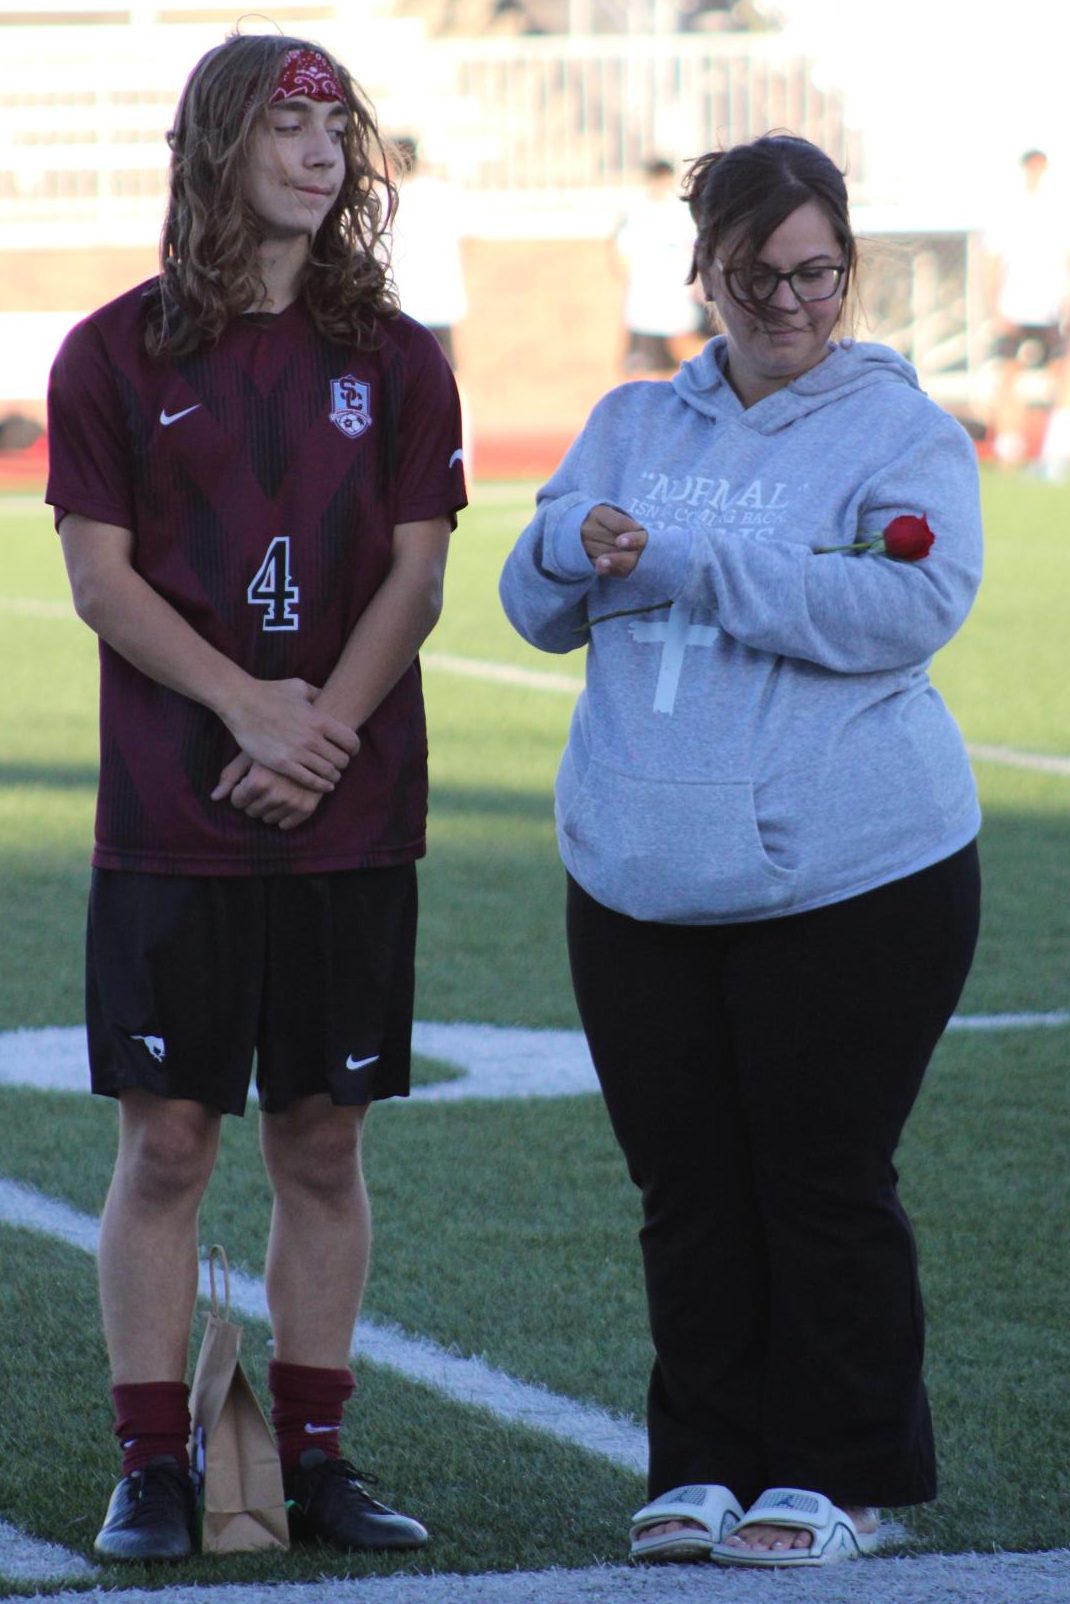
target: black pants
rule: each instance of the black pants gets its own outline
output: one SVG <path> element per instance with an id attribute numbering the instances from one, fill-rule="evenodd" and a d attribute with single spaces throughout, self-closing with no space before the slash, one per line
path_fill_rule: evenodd
<path id="1" fill-rule="evenodd" d="M 893 1155 L 933 1050 L 955 1006 L 972 960 L 979 920 L 980 876 L 974 845 L 931 868 L 853 899 L 800 915 L 742 925 L 689 927 L 637 922 L 597 904 L 573 881 L 568 888 L 568 937 L 577 1002 L 615 1132 L 643 1201 L 642 1248 L 655 1359 L 648 1400 L 650 1496 L 685 1483 L 725 1483 L 747 1506 L 768 1486 L 787 1485 L 823 1492 L 839 1504 L 891 1506 L 923 1502 L 936 1494 L 932 1429 L 922 1377 L 924 1329 L 913 1234 L 897 1195 Z"/>

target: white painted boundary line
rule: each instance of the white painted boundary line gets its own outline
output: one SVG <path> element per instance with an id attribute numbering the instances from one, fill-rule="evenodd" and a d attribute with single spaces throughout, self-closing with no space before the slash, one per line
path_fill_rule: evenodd
<path id="1" fill-rule="evenodd" d="M 994 1014 L 953 1016 L 947 1028 L 954 1031 L 991 1031 L 1042 1028 L 1060 1028 L 1070 1024 L 1070 1011 L 1051 1011 L 1032 1013 L 998 1013 Z"/>
<path id="2" fill-rule="evenodd" d="M 519 686 L 540 691 L 564 692 L 576 695 L 584 688 L 583 680 L 574 676 L 433 652 L 422 652 L 420 661 L 426 669 L 495 683 Z"/>
<path id="3" fill-rule="evenodd" d="M 355 1352 L 370 1362 L 391 1368 L 465 1405 L 483 1407 L 502 1418 L 540 1430 L 641 1473 L 645 1458 L 645 1434 L 631 1423 L 520 1381 L 475 1359 L 455 1356 L 426 1339 L 410 1337 L 395 1327 L 366 1320 L 360 1324 Z M 576 1095 L 597 1092 L 597 1082 L 582 1032 L 512 1029 L 482 1025 L 418 1023 L 413 1031 L 416 1051 L 462 1068 L 463 1079 L 415 1089 L 411 1101 L 444 1101 Z M 83 1092 L 89 1084 L 84 1029 L 68 1027 L 0 1033 L 0 1084 Z M 0 1218 L 20 1227 L 38 1230 L 92 1253 L 96 1253 L 97 1221 L 14 1182 L 0 1181 Z M 81 1559 L 62 1550 L 36 1550 L 30 1539 L 15 1533 L 15 1547 L 0 1525 L 0 1573 L 31 1579 L 80 1574 Z M 1070 1024 L 1070 1012 L 956 1017 L 951 1028 L 970 1030 L 1053 1028 Z M 231 1279 L 234 1307 L 255 1319 L 268 1319 L 263 1284 L 236 1271 Z"/>
<path id="4" fill-rule="evenodd" d="M 607 1569 L 473 1577 L 370 1578 L 361 1582 L 211 1588 L 212 1604 L 330 1604 L 358 1587 L 367 1604 L 606 1604 L 634 1600 L 657 1604 L 676 1604 L 730 1594 L 733 1604 L 767 1604 L 769 1577 L 741 1572 L 687 1571 L 671 1566 L 667 1572 Z M 645 1461 L 645 1434 L 635 1425 L 508 1376 L 474 1359 L 460 1359 L 424 1339 L 409 1338 L 394 1327 L 363 1321 L 355 1353 L 433 1387 L 460 1402 L 489 1409 L 501 1417 L 551 1434 L 640 1472 Z M 1070 1590 L 1069 1550 L 1040 1555 L 952 1556 L 889 1560 L 865 1571 L 866 1604 L 943 1604 L 968 1599 L 974 1604 L 1064 1604 Z M 13 1182 L 0 1180 L 0 1220 L 52 1236 L 94 1254 L 99 1225 L 93 1218 Z M 92 1570 L 79 1557 L 0 1526 L 0 1571 L 14 1580 L 84 1575 Z M 807 1573 L 807 1597 L 824 1604 L 857 1604 L 860 1573 L 850 1566 L 845 1573 L 827 1571 Z M 264 1320 L 267 1312 L 262 1282 L 238 1272 L 232 1272 L 233 1305 L 248 1316 Z M 201 1584 L 194 1588 L 122 1592 L 125 1604 L 196 1604 L 208 1590 Z M 112 1591 L 60 1595 L 71 1604 L 79 1600 L 107 1604 Z M 790 1585 L 785 1573 L 776 1573 L 775 1583 Z"/>
<path id="5" fill-rule="evenodd" d="M 476 1358 L 460 1358 L 425 1338 L 412 1338 L 393 1325 L 361 1318 L 352 1350 L 354 1358 L 389 1368 L 466 1406 L 483 1407 L 508 1423 L 524 1425 L 611 1460 L 623 1468 L 642 1474 L 646 1464 L 646 1432 L 632 1422 L 516 1379 Z M 13 1181 L 0 1179 L 0 1221 L 20 1228 L 34 1230 L 96 1255 L 99 1227 L 98 1221 L 66 1204 Z M 269 1321 L 264 1282 L 233 1268 L 230 1273 L 231 1305 L 246 1317 Z M 207 1264 L 201 1272 L 201 1296 L 210 1296 Z"/>
<path id="6" fill-rule="evenodd" d="M 576 695 L 583 689 L 583 680 L 577 676 L 499 664 L 490 661 L 425 651 L 421 656 L 422 663 L 429 670 L 547 692 L 560 692 Z M 973 759 L 996 764 L 1070 776 L 1070 758 L 1054 755 L 1023 752 L 1004 746 L 969 742 L 966 748 Z"/>
<path id="7" fill-rule="evenodd" d="M 782 1570 L 767 1574 L 721 1569 L 712 1565 L 677 1565 L 464 1576 L 451 1575 L 376 1577 L 318 1583 L 209 1586 L 148 1590 L 65 1592 L 54 1597 L 65 1604 L 149 1604 L 255 1604 L 483 1604 L 712 1604 L 770 1604 L 775 1599 L 787 1604 L 985 1604 L 1066 1604 L 1070 1582 L 1070 1549 L 1038 1554 L 935 1556 L 865 1560 L 793 1575 Z"/>
<path id="8" fill-rule="evenodd" d="M 463 1072 L 459 1079 L 414 1088 L 408 1103 L 562 1097 L 598 1093 L 598 1083 L 582 1031 L 540 1030 L 457 1023 L 415 1023 L 412 1040 L 417 1053 L 447 1063 Z M 54 1027 L 0 1032 L 0 1084 L 43 1090 L 87 1092 L 90 1075 L 83 1027 Z M 1070 1011 L 953 1016 L 948 1028 L 953 1031 L 987 1032 L 1061 1028 L 1070 1025 Z"/>
<path id="9" fill-rule="evenodd" d="M 538 691 L 576 695 L 584 688 L 584 680 L 574 675 L 532 669 L 450 654 L 429 651 L 421 653 L 421 663 L 426 670 Z M 1004 766 L 1070 776 L 1070 757 L 1019 751 L 1005 746 L 968 742 L 967 750 L 973 759 Z M 0 597 L 0 612 L 51 620 L 78 621 L 70 602 L 32 598 Z"/>
<path id="10" fill-rule="evenodd" d="M 601 1456 L 641 1476 L 646 1466 L 646 1431 L 626 1419 L 561 1396 L 539 1385 L 522 1382 L 476 1358 L 456 1356 L 426 1338 L 410 1337 L 394 1325 L 361 1318 L 351 1352 L 355 1359 L 388 1368 L 465 1406 L 484 1408 L 509 1424 L 522 1425 Z M 33 1230 L 96 1256 L 100 1222 L 66 1204 L 13 1181 L 0 1179 L 0 1221 L 18 1228 Z M 89 1574 L 90 1568 L 79 1557 L 53 1545 L 40 1545 L 0 1522 L 0 1575 L 33 1579 Z M 232 1268 L 230 1275 L 231 1304 L 247 1317 L 270 1322 L 263 1281 Z M 201 1296 L 210 1296 L 207 1264 L 201 1266 Z"/>
<path id="11" fill-rule="evenodd" d="M 353 1349 L 353 1357 L 391 1369 L 469 1407 L 483 1407 L 510 1424 L 521 1424 L 602 1456 L 640 1475 L 646 1466 L 645 1431 L 630 1422 L 514 1378 L 477 1359 L 455 1356 L 427 1339 L 410 1337 L 392 1325 L 361 1319 Z M 37 1231 L 96 1255 L 99 1229 L 97 1220 L 18 1183 L 0 1179 L 0 1220 L 17 1227 Z M 0 1526 L 0 1571 L 10 1576 L 76 1575 L 89 1567 L 60 1548 L 35 1555 L 32 1541 L 15 1532 L 17 1543 L 13 1552 Z M 263 1282 L 238 1270 L 230 1271 L 231 1304 L 239 1313 L 265 1322 L 269 1318 Z M 209 1296 L 207 1267 L 202 1265 L 202 1296 Z"/>
<path id="12" fill-rule="evenodd" d="M 33 598 L 0 597 L 0 612 L 16 615 L 56 620 L 79 621 L 70 601 L 49 600 Z"/>
<path id="13" fill-rule="evenodd" d="M 84 1578 L 96 1574 L 94 1567 L 81 1557 L 55 1544 L 30 1537 L 5 1521 L 0 1521 L 0 1577 L 13 1581 L 49 1581 Z"/>
<path id="14" fill-rule="evenodd" d="M 392 1325 L 361 1319 L 352 1350 L 354 1358 L 386 1367 L 469 1407 L 481 1407 L 511 1424 L 520 1424 L 604 1457 L 641 1476 L 646 1464 L 646 1433 L 633 1423 L 512 1377 L 474 1358 L 459 1358 L 424 1338 L 411 1338 Z M 36 1231 L 93 1255 L 97 1252 L 99 1221 L 17 1182 L 0 1179 L 0 1221 L 18 1228 Z M 0 1572 L 38 1577 L 85 1574 L 90 1568 L 77 1557 L 51 1545 L 37 1545 L 10 1527 L 16 1550 L 10 1553 L 4 1529 L 0 1526 Z M 232 1306 L 247 1317 L 268 1322 L 265 1288 L 260 1280 L 232 1268 L 229 1280 Z M 519 1579 L 511 1578 L 511 1592 L 493 1595 L 517 1601 L 535 1596 L 553 1599 L 561 1595 L 515 1591 Z M 468 1578 L 465 1586 L 482 1598 L 488 1583 L 506 1579 Z M 201 1265 L 201 1295 L 206 1298 L 211 1294 L 207 1265 Z M 901 1539 L 904 1530 L 897 1522 L 886 1523 L 888 1539 Z M 256 1589 L 232 1590 L 251 1604 Z M 425 1596 L 419 1591 L 403 1594 L 414 1601 Z M 173 1604 L 186 1597 L 183 1590 L 176 1591 Z M 35 1568 L 16 1572 L 14 1563 Z M 570 1573 L 581 1578 L 598 1573 Z M 541 1580 L 529 1575 L 528 1583 Z"/>
<path id="15" fill-rule="evenodd" d="M 1070 758 L 1024 752 L 1002 746 L 972 743 L 967 746 L 970 756 L 977 760 L 1007 766 L 1070 776 Z"/>

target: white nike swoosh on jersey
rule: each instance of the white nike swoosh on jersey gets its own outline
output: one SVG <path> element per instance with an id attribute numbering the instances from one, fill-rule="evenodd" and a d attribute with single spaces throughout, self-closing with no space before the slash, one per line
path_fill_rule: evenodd
<path id="1" fill-rule="evenodd" d="M 165 409 L 162 409 L 159 416 L 159 421 L 162 427 L 167 427 L 183 418 L 199 408 L 201 404 L 197 403 L 179 412 L 168 414 Z"/>
<path id="2" fill-rule="evenodd" d="M 448 467 L 451 468 L 456 462 L 463 462 L 464 458 L 464 453 L 462 448 L 457 448 L 452 454 L 449 460 Z"/>
<path id="3" fill-rule="evenodd" d="M 312 1434 L 324 1434 L 334 1432 L 338 1430 L 338 1426 L 328 1425 L 317 1425 L 306 1423 L 304 1427 L 305 1433 Z"/>
<path id="4" fill-rule="evenodd" d="M 379 1053 L 359 1060 L 354 1060 L 351 1056 L 347 1056 L 346 1065 L 347 1070 L 354 1071 L 374 1063 L 379 1059 Z"/>

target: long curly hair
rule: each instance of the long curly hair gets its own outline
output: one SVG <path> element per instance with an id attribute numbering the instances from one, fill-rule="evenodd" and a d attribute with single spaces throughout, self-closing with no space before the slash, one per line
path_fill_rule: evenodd
<path id="1" fill-rule="evenodd" d="M 709 268 L 724 246 L 731 246 L 735 262 L 746 274 L 755 264 L 767 239 L 800 205 L 815 201 L 827 218 L 844 257 L 845 271 L 842 292 L 845 298 L 857 266 L 857 247 L 851 224 L 844 174 L 823 150 L 801 137 L 779 132 L 700 157 L 690 164 L 683 185 L 697 237 L 688 283 L 693 283 L 703 269 Z M 783 321 L 784 314 L 761 302 L 739 301 L 757 320 L 773 324 Z"/>
<path id="2" fill-rule="evenodd" d="M 259 222 L 244 196 L 244 175 L 252 135 L 260 127 L 289 51 L 314 49 L 329 63 L 341 87 L 350 116 L 343 135 L 344 175 L 338 196 L 312 242 L 299 293 L 317 330 L 326 337 L 365 348 L 374 342 L 376 318 L 397 313 L 384 239 L 397 201 L 373 109 L 345 68 L 320 46 L 291 36 L 234 35 L 200 59 L 185 85 L 168 141 L 171 151 L 169 202 L 161 238 L 159 279 L 149 307 L 145 346 L 153 356 L 180 356 L 218 340 L 229 320 L 258 305 L 265 293 L 258 260 Z"/>

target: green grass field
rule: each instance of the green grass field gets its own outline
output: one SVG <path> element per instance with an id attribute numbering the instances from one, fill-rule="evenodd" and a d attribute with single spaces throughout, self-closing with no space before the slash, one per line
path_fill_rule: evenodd
<path id="1" fill-rule="evenodd" d="M 1066 1073 L 1070 1028 L 950 1033 L 940 1047 L 900 1156 L 904 1197 L 917 1225 L 930 1320 L 930 1380 L 943 1466 L 940 1502 L 906 1515 L 911 1551 L 1065 1547 L 1070 1529 L 1065 1333 L 1070 1322 Z M 597 1096 L 551 1100 L 382 1106 L 370 1118 L 367 1158 L 378 1231 L 367 1313 L 571 1397 L 640 1419 L 649 1357 L 634 1236 L 639 1216 Z M 464 676 L 435 664 L 445 656 L 581 677 L 581 660 L 543 659 L 513 635 L 496 602 L 497 572 L 530 507 L 531 486 L 479 485 L 453 545 L 445 615 L 426 652 L 433 783 L 430 854 L 422 867 L 418 1018 L 575 1029 L 562 937 L 562 878 L 552 832 L 551 785 L 572 702 L 569 693 Z M 0 499 L 0 930 L 0 1029 L 80 1024 L 82 936 L 96 765 L 95 642 L 69 611 L 60 555 L 47 514 L 27 498 Z M 641 1497 L 640 1479 L 600 1458 L 455 1403 L 390 1371 L 362 1365 L 347 1451 L 433 1531 L 433 1545 L 417 1558 L 330 1558 L 318 1553 L 203 1560 L 160 1572 L 106 1573 L 108 1585 L 186 1584 L 427 1570 L 471 1572 L 620 1561 L 627 1513 Z M 87 1555 L 117 1468 L 90 1257 L 44 1237 L 0 1226 L 0 1518 Z M 986 583 L 971 621 L 938 661 L 936 675 L 971 744 L 1070 757 L 1070 696 L 1064 615 L 1070 588 L 1070 493 L 1021 477 L 985 479 L 989 555 Z M 1070 773 L 979 760 L 986 898 L 982 944 L 960 1011 L 969 1014 L 1066 1010 L 1070 1005 Z M 103 1203 L 112 1157 L 115 1109 L 84 1095 L 0 1088 L 0 1173 L 95 1215 Z M 268 1203 L 251 1119 L 227 1125 L 224 1154 L 203 1211 L 202 1241 L 224 1241 L 235 1263 L 260 1274 Z M 245 1356 L 263 1398 L 267 1332 L 250 1321 Z"/>

